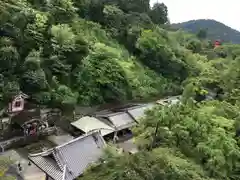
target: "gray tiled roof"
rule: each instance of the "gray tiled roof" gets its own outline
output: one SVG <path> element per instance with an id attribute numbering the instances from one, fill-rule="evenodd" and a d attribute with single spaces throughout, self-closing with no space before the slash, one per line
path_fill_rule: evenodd
<path id="1" fill-rule="evenodd" d="M 154 104 L 147 104 L 133 108 L 131 108 L 127 109 L 127 112 L 134 118 L 135 118 L 136 121 L 139 121 L 141 117 L 142 118 L 143 118 L 145 113 L 145 111 L 146 111 L 154 107 Z"/>
<path id="2" fill-rule="evenodd" d="M 104 113 L 100 113 L 96 114 L 96 117 L 100 120 L 119 131 L 120 130 L 132 127 L 132 126 L 136 125 L 136 121 L 128 113 L 124 112 L 106 112 Z"/>
<path id="3" fill-rule="evenodd" d="M 119 130 L 131 127 L 137 123 L 135 121 L 129 114 L 125 113 L 118 113 L 109 117 L 108 118 L 117 129 Z"/>
<path id="4" fill-rule="evenodd" d="M 132 127 L 132 126 L 136 125 L 136 122 L 128 113 L 124 112 L 120 112 L 116 113 L 110 112 L 112 113 L 101 114 L 97 114 L 96 117 L 100 120 L 109 125 L 113 127 L 117 130 L 120 130 Z M 106 120 L 107 118 L 107 122 Z"/>
<path id="5" fill-rule="evenodd" d="M 55 160 L 54 160 L 47 156 L 33 156 L 28 158 L 30 159 L 30 160 L 39 167 L 42 171 L 47 172 L 48 175 L 52 178 L 58 180 L 62 180 L 62 172 L 58 165 L 56 164 Z"/>
<path id="6" fill-rule="evenodd" d="M 55 180 L 61 180 L 63 173 L 65 164 L 66 166 L 66 173 L 65 180 L 72 180 L 77 177 L 81 175 L 88 166 L 99 159 L 102 155 L 104 146 L 105 146 L 105 142 L 101 135 L 100 135 L 99 131 L 90 133 L 75 139 L 65 144 L 61 145 L 46 152 L 29 156 L 29 159 L 41 169 Z M 48 156 L 52 155 L 52 159 Z"/>

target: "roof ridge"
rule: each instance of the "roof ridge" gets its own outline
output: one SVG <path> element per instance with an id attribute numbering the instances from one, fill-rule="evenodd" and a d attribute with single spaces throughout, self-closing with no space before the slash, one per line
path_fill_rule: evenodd
<path id="1" fill-rule="evenodd" d="M 100 136 L 100 134 L 99 130 L 93 130 L 95 131 L 91 131 L 82 136 L 81 136 L 70 141 L 63 144 L 57 146 L 53 148 L 51 148 L 45 151 L 38 153 L 29 153 L 30 158 L 31 157 L 40 156 L 47 156 L 55 151 L 57 151 L 61 148 L 67 145 L 75 142 L 81 139 L 83 139 L 92 135 L 95 134 L 99 133 Z"/>
<path id="2" fill-rule="evenodd" d="M 29 98 L 29 95 L 26 94 L 21 91 L 19 93 L 14 96 L 14 98 L 19 97 L 17 96 L 22 96 L 24 98 Z"/>
<path id="3" fill-rule="evenodd" d="M 72 140 L 58 146 L 53 149 L 56 149 L 57 150 L 65 146 L 73 143 L 77 141 L 85 138 L 90 136 L 94 134 L 97 134 L 97 132 L 100 136 L 100 130 L 94 130 L 96 131 L 91 131 L 87 133 Z"/>
<path id="4" fill-rule="evenodd" d="M 30 158 L 31 157 L 42 156 L 47 156 L 51 154 L 52 152 L 53 154 L 54 148 L 49 148 L 51 149 L 48 149 L 42 152 L 38 153 L 29 153 Z"/>
<path id="5" fill-rule="evenodd" d="M 109 117 L 116 116 L 121 114 L 125 114 L 127 112 L 123 111 L 118 111 L 120 112 L 112 112 L 104 114 L 102 114 L 100 113 L 95 115 L 96 118 L 101 117 Z"/>

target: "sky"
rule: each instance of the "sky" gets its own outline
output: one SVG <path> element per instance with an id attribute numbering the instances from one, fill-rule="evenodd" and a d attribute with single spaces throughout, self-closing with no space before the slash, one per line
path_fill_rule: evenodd
<path id="1" fill-rule="evenodd" d="M 240 16 L 239 6 L 240 8 L 240 0 L 149 0 L 151 1 L 151 5 L 156 2 L 158 1 L 159 3 L 163 2 L 168 8 L 169 14 L 169 16 L 171 23 L 175 23 L 182 22 L 195 19 L 213 19 L 223 23 L 235 29 L 240 30 L 240 21 L 238 17 L 239 14 Z"/>

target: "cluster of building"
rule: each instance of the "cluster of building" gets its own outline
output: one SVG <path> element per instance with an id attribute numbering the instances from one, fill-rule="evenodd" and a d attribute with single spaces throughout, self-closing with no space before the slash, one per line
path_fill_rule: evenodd
<path id="1" fill-rule="evenodd" d="M 103 154 L 106 143 L 99 131 L 95 131 L 86 134 L 75 139 L 71 141 L 53 148 L 37 154 L 29 154 L 29 160 L 33 163 L 39 168 L 46 174 L 46 180 L 72 180 L 82 175 L 84 171 L 89 165 L 94 163 L 98 161 Z"/>
<path id="2" fill-rule="evenodd" d="M 82 175 L 85 169 L 90 165 L 97 162 L 101 157 L 103 155 L 106 142 L 111 141 L 117 144 L 118 143 L 124 142 L 132 138 L 131 127 L 132 127 L 138 124 L 140 119 L 144 116 L 145 111 L 154 107 L 156 103 L 164 105 L 177 103 L 179 101 L 179 97 L 174 97 L 167 99 L 163 100 L 153 103 L 133 105 L 129 107 L 124 107 L 116 109 L 109 110 L 99 111 L 95 113 L 90 116 L 84 116 L 75 121 L 70 124 L 75 128 L 74 131 L 78 137 L 68 142 L 51 149 L 45 151 L 41 153 L 35 154 L 30 154 L 28 159 L 32 162 L 44 172 L 46 173 L 46 180 L 72 180 Z M 129 148 L 129 153 L 135 153 L 136 149 Z"/>
<path id="3" fill-rule="evenodd" d="M 51 122 L 51 118 L 58 119 L 59 119 L 61 115 L 61 111 L 59 109 L 43 108 L 38 107 L 36 104 L 33 104 L 28 101 L 29 97 L 29 96 L 21 92 L 20 93 L 13 97 L 10 101 L 7 107 L 3 108 L 0 112 L 0 126 L 1 138 L 4 138 L 6 134 L 11 133 L 4 139 L 11 138 L 10 136 L 28 136 L 35 135 L 43 130 L 48 128 L 50 126 L 54 126 L 54 123 Z M 51 117 L 47 116 L 51 115 Z"/>
<path id="4" fill-rule="evenodd" d="M 81 117 L 70 123 L 72 135 L 76 138 L 55 147 L 36 154 L 29 154 L 29 160 L 45 173 L 47 180 L 72 180 L 82 175 L 84 171 L 90 164 L 98 162 L 99 158 L 103 155 L 106 143 L 110 141 L 117 145 L 123 143 L 127 146 L 122 148 L 130 153 L 138 152 L 136 148 L 130 144 L 126 144 L 133 136 L 131 128 L 139 123 L 139 121 L 144 115 L 145 111 L 152 108 L 157 104 L 165 105 L 177 103 L 181 97 L 177 96 L 151 103 L 143 104 L 135 104 L 118 108 L 99 111 Z M 8 107 L 4 109 L 0 112 L 1 120 L 1 129 L 4 130 L 10 127 L 16 126 L 15 129 L 19 129 L 19 131 L 24 137 L 33 136 L 38 132 L 51 127 L 54 126 L 54 121 L 52 124 L 49 115 L 57 117 L 52 119 L 57 119 L 61 116 L 61 112 L 57 109 L 53 110 L 31 107 L 27 102 L 28 96 L 22 93 L 20 93 L 12 99 Z"/>

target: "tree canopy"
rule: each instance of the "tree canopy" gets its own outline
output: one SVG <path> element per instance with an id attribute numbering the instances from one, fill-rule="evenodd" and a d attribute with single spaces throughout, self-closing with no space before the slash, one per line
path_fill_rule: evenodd
<path id="1" fill-rule="evenodd" d="M 168 34 L 164 31 L 154 27 L 154 23 L 163 24 L 167 23 L 167 9 L 165 5 L 161 4 L 157 4 L 151 9 L 149 5 L 149 1 L 127 1 L 117 0 L 113 1 L 103 0 L 80 1 L 70 0 L 44 1 L 23 0 L 19 1 L 1 1 L 0 25 L 1 29 L 0 34 L 0 60 L 2 64 L 0 71 L 0 75 L 3 88 L 0 93 L 3 102 L 7 101 L 12 95 L 20 91 L 20 90 L 29 95 L 34 102 L 50 106 L 61 106 L 67 103 L 73 105 L 78 104 L 85 105 L 100 104 L 115 101 L 122 101 L 136 99 L 144 99 L 154 96 L 161 96 L 171 93 L 170 91 L 180 91 L 181 88 L 172 89 L 166 88 L 168 85 L 178 87 L 180 81 L 173 78 L 168 78 L 164 73 L 160 73 L 151 68 L 149 63 L 146 67 L 142 64 L 149 55 L 142 51 L 144 39 L 152 38 L 141 33 L 147 28 L 152 33 L 163 39 L 163 44 Z M 166 58 L 171 57 L 175 61 L 173 54 L 167 45 L 160 50 L 166 52 L 161 61 L 167 61 Z M 163 19 L 158 20 L 160 14 Z"/>
<path id="2" fill-rule="evenodd" d="M 202 37 L 206 37 L 212 40 L 220 40 L 224 42 L 228 42 L 233 43 L 240 44 L 240 40 L 239 36 L 240 34 L 239 30 L 234 29 L 218 21 L 211 19 L 200 19 L 196 20 L 192 20 L 180 23 L 174 24 L 173 23 L 173 27 L 176 29 L 180 29 L 179 28 L 189 32 L 198 34 L 199 36 L 199 32 L 203 33 L 204 36 Z M 206 31 L 204 30 L 207 30 L 207 34 L 205 33 Z"/>
<path id="3" fill-rule="evenodd" d="M 145 179 L 188 180 L 192 179 L 203 180 L 238 180 L 240 176 L 239 172 L 240 152 L 239 141 L 240 129 L 240 119 L 239 114 L 240 102 L 239 79 L 240 45 L 224 44 L 214 49 L 212 42 L 205 37 L 211 33 L 208 27 L 207 33 L 198 28 L 199 34 L 195 35 L 181 30 L 174 30 L 170 25 L 167 7 L 161 3 L 157 3 L 151 8 L 148 1 L 138 0 L 39 0 L 2 0 L 0 4 L 0 95 L 0 105 L 5 106 L 11 97 L 21 91 L 29 95 L 32 101 L 40 105 L 44 105 L 65 108 L 77 105 L 91 105 L 132 100 L 143 100 L 159 97 L 182 94 L 181 103 L 168 107 L 156 106 L 153 110 L 149 111 L 134 130 L 135 140 L 141 151 L 134 155 L 120 154 L 107 157 L 104 163 L 94 166 L 87 170 L 81 179 L 92 180 L 96 179 L 123 180 L 134 179 L 138 180 Z"/>

